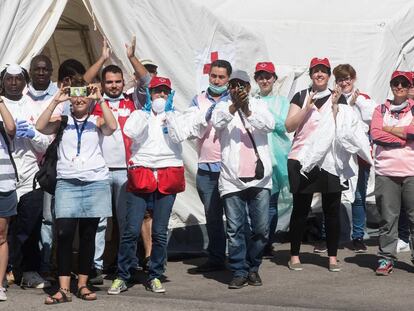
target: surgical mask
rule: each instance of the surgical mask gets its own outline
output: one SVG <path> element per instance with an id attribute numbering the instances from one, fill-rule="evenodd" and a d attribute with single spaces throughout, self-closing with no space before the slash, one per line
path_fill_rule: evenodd
<path id="1" fill-rule="evenodd" d="M 31 95 L 33 95 L 35 98 L 39 98 L 45 96 L 47 93 L 48 95 L 49 87 L 45 90 L 38 90 L 34 89 L 33 85 L 31 83 L 28 85 L 28 89 Z"/>
<path id="2" fill-rule="evenodd" d="M 164 112 L 166 103 L 166 100 L 163 98 L 157 98 L 152 101 L 152 110 L 156 113 L 158 114 Z"/>
<path id="3" fill-rule="evenodd" d="M 226 90 L 227 90 L 228 86 L 227 84 L 222 86 L 218 86 L 211 84 L 209 86 L 209 90 L 213 93 L 219 95 L 223 94 Z"/>

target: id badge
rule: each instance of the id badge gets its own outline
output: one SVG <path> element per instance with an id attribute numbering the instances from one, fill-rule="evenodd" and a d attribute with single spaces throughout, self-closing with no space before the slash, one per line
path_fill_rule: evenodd
<path id="1" fill-rule="evenodd" d="M 81 157 L 77 156 L 75 156 L 72 160 L 73 166 L 76 168 L 74 169 L 81 170 L 83 167 L 84 161 Z"/>

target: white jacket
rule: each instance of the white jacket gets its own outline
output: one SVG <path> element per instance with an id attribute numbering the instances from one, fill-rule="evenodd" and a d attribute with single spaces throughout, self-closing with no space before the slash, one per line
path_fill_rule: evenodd
<path id="1" fill-rule="evenodd" d="M 133 141 L 131 148 L 131 156 L 129 165 L 149 167 L 150 168 L 158 168 L 183 166 L 181 141 L 171 134 L 171 130 L 167 126 L 166 114 L 163 113 L 155 115 L 151 110 L 150 114 L 140 110 L 135 110 L 126 121 L 124 128 L 124 132 L 126 136 L 130 137 Z"/>
<path id="2" fill-rule="evenodd" d="M 50 142 L 50 137 L 42 134 L 35 129 L 34 129 L 38 114 L 38 108 L 27 95 L 24 95 L 19 101 L 15 101 L 2 97 L 5 103 L 12 116 L 16 120 L 25 120 L 32 125 L 35 135 L 33 139 L 17 137 L 13 140 L 14 150 L 12 154 L 17 168 L 19 180 L 17 184 L 17 192 L 18 198 L 27 193 L 33 190 L 33 180 L 34 176 L 38 170 L 38 162 L 46 150 Z"/>
<path id="3" fill-rule="evenodd" d="M 345 105 L 339 105 L 339 110 L 335 121 L 333 114 L 332 109 L 327 109 L 321 118 L 318 128 L 314 131 L 298 154 L 298 160 L 302 166 L 301 172 L 309 172 L 316 166 L 340 178 L 341 183 L 358 174 L 358 166 L 356 162 L 352 160 L 353 155 L 358 155 L 365 161 L 373 166 L 373 162 L 370 153 L 370 144 L 365 131 L 365 125 L 357 115 L 352 107 Z"/>
<path id="4" fill-rule="evenodd" d="M 272 189 L 272 167 L 268 143 L 268 138 L 267 134 L 271 132 L 275 126 L 275 122 L 265 103 L 260 100 L 251 97 L 249 100 L 249 107 L 252 113 L 248 118 L 244 116 L 246 125 L 251 133 L 257 146 L 258 152 L 264 166 L 264 178 L 260 180 L 254 180 L 245 183 L 239 179 L 238 173 L 240 162 L 240 130 L 238 130 L 240 122 L 235 118 L 239 118 L 238 112 L 233 115 L 229 112 L 229 107 L 232 103 L 231 100 L 218 103 L 216 107 L 213 111 L 211 121 L 216 130 L 220 140 L 222 156 L 222 163 L 219 181 L 219 191 L 221 196 L 253 187 Z"/>

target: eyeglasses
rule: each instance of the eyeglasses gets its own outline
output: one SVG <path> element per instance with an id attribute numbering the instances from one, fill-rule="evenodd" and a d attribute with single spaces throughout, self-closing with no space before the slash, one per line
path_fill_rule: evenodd
<path id="1" fill-rule="evenodd" d="M 336 83 L 338 83 L 349 82 L 353 79 L 349 76 L 345 78 L 342 78 L 336 79 Z"/>
<path id="2" fill-rule="evenodd" d="M 390 82 L 391 86 L 396 88 L 400 86 L 400 84 L 402 88 L 407 88 L 411 87 L 412 84 L 408 81 L 404 79 L 405 80 L 394 80 Z"/>

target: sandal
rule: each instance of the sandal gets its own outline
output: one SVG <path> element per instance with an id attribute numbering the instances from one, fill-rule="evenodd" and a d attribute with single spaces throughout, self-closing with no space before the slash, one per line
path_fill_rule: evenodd
<path id="1" fill-rule="evenodd" d="M 48 296 L 45 301 L 44 303 L 47 305 L 51 305 L 69 302 L 73 301 L 71 295 L 67 295 L 68 292 L 69 294 L 69 290 L 66 290 L 66 293 L 64 289 L 60 288 L 55 294 L 60 293 L 62 297 L 58 298 L 52 296 Z M 51 300 L 48 300 L 49 299 Z"/>
<path id="2" fill-rule="evenodd" d="M 87 286 L 81 286 L 80 288 L 79 286 L 76 296 L 79 298 L 86 301 L 92 301 L 97 299 L 96 295 L 95 292 L 91 291 Z M 90 292 L 82 294 L 82 290 L 83 290 L 86 289 Z M 94 294 L 95 294 L 95 296 L 90 296 Z"/>

